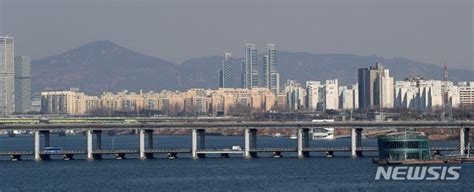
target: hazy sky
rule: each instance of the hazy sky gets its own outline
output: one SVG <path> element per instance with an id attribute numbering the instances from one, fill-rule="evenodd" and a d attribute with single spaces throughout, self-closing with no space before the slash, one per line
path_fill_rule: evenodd
<path id="1" fill-rule="evenodd" d="M 193 57 L 220 55 L 224 52 L 232 52 L 235 57 L 242 56 L 244 43 L 249 42 L 256 43 L 259 51 L 263 53 L 266 43 L 276 43 L 279 50 L 319 53 L 348 53 L 360 55 L 375 55 L 387 57 L 403 57 L 439 65 L 446 60 L 451 68 L 467 68 L 474 69 L 473 48 L 474 43 L 473 32 L 473 0 L 334 0 L 330 1 L 302 0 L 156 0 L 0 0 L 0 33 L 15 36 L 17 55 L 29 55 L 36 58 L 57 54 L 94 40 L 110 40 L 124 46 L 146 54 L 176 62 L 180 62 Z"/>

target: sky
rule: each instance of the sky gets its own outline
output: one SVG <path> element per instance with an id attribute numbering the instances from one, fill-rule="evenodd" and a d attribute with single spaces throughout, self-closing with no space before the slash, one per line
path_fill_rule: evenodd
<path id="1" fill-rule="evenodd" d="M 386 57 L 403 57 L 440 66 L 446 61 L 450 68 L 463 68 L 474 69 L 473 0 L 275 0 L 90 0 L 0 0 L 0 34 L 7 34 L 15 37 L 16 55 L 28 55 L 35 59 L 57 54 L 95 40 L 108 40 L 142 53 L 178 63 L 196 57 L 221 55 L 225 52 L 231 52 L 235 58 L 243 56 L 245 43 L 255 43 L 260 52 L 264 52 L 266 43 L 276 43 L 278 50 L 317 53 L 346 53 L 360 55 L 374 55 Z"/>

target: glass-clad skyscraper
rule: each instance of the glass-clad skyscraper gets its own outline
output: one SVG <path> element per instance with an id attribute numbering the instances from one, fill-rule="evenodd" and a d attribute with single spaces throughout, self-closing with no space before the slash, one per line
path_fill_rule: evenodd
<path id="1" fill-rule="evenodd" d="M 222 62 L 222 68 L 219 72 L 219 87 L 222 88 L 230 88 L 233 86 L 232 83 L 232 68 L 231 64 L 232 62 L 231 53 L 225 53 L 224 56 L 224 58 Z"/>
<path id="2" fill-rule="evenodd" d="M 268 88 L 269 89 L 277 96 L 279 93 L 279 74 L 277 71 L 276 63 L 277 59 L 277 53 L 275 44 L 267 44 L 267 53 L 264 57 L 263 61 L 264 63 L 263 67 L 264 73 L 264 77 L 263 81 L 264 87 Z"/>
<path id="3" fill-rule="evenodd" d="M 242 75 L 243 80 L 242 81 L 242 88 L 247 88 L 249 89 L 258 87 L 258 74 L 257 59 L 257 55 L 258 53 L 255 44 L 245 44 L 245 66 L 243 66 Z"/>
<path id="4" fill-rule="evenodd" d="M 15 112 L 20 113 L 24 113 L 30 110 L 31 102 L 31 59 L 27 56 L 15 56 Z"/>
<path id="5" fill-rule="evenodd" d="M 14 112 L 14 87 L 15 89 L 14 82 L 15 71 L 14 66 L 14 38 L 7 36 L 0 36 L 0 114 L 10 114 Z"/>

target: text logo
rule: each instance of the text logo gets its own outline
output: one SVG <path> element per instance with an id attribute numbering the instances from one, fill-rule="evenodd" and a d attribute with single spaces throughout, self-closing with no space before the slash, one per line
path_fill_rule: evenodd
<path id="1" fill-rule="evenodd" d="M 376 173 L 375 180 L 455 180 L 459 179 L 461 167 L 459 166 L 384 166 L 379 166 Z"/>

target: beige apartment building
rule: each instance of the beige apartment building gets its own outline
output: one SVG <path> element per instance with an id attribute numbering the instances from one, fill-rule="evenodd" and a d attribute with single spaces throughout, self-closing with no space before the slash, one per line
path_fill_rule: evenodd
<path id="1" fill-rule="evenodd" d="M 99 101 L 98 97 L 85 95 L 84 93 L 77 90 L 72 89 L 68 91 L 43 91 L 41 94 L 41 113 L 62 114 L 68 114 L 83 115 L 90 111 L 99 107 Z"/>
<path id="2" fill-rule="evenodd" d="M 186 91 L 171 91 L 165 90 L 159 93 L 151 92 L 130 92 L 126 90 L 114 93 L 110 92 L 105 92 L 99 96 L 89 96 L 77 90 L 61 91 L 44 91 L 40 94 L 42 98 L 41 113 L 58 114 L 85 115 L 96 109 L 105 109 L 115 111 L 136 111 L 145 109 L 150 110 L 158 110 L 168 114 L 176 114 L 180 113 L 195 114 L 227 114 L 231 108 L 237 106 L 248 107 L 255 110 L 261 110 L 268 111 L 276 104 L 276 99 L 272 91 L 266 88 L 243 89 L 227 88 L 221 88 L 216 90 L 204 89 L 190 89 Z"/>
<path id="3" fill-rule="evenodd" d="M 471 82 L 460 82 L 458 83 L 459 95 L 459 99 L 461 109 L 474 110 L 474 81 L 469 81 Z"/>

